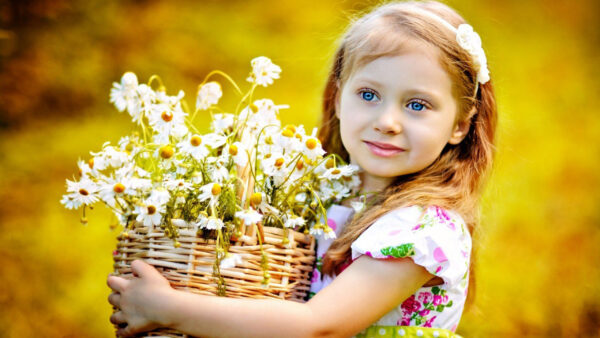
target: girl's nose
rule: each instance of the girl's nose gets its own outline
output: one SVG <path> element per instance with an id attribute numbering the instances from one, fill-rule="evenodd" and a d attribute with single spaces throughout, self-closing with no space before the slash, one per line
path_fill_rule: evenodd
<path id="1" fill-rule="evenodd" d="M 381 112 L 376 118 L 374 122 L 374 129 L 379 132 L 385 134 L 389 134 L 393 135 L 398 134 L 402 132 L 401 115 L 401 110 L 395 105 L 390 105 L 383 108 Z"/>

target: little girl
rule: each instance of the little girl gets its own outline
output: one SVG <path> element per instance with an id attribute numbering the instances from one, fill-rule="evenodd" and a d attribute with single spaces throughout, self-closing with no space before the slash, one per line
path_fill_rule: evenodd
<path id="1" fill-rule="evenodd" d="M 327 222 L 339 235 L 333 242 L 319 238 L 317 265 L 313 274 L 312 297 L 306 304 L 280 300 L 235 299 L 199 295 L 176 290 L 151 266 L 138 259 L 131 264 L 135 276 L 131 280 L 109 275 L 108 284 L 114 290 L 108 301 L 120 310 L 111 316 L 111 322 L 120 326 L 119 335 L 128 335 L 161 327 L 170 327 L 195 336 L 235 337 L 398 336 L 453 337 L 466 301 L 470 271 L 471 233 L 477 226 L 477 206 L 483 180 L 491 165 L 497 112 L 485 56 L 478 36 L 460 16 L 445 5 L 433 1 L 392 3 L 381 6 L 353 23 L 345 35 L 337 52 L 324 94 L 324 110 L 320 138 L 326 150 L 340 155 L 361 168 L 362 191 L 367 194 L 367 206 L 355 214 L 354 208 L 339 204 L 329 209 Z"/>

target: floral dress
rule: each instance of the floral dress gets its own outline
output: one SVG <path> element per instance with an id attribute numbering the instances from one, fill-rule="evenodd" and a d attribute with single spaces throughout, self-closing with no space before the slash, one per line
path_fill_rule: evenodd
<path id="1" fill-rule="evenodd" d="M 410 257 L 415 263 L 424 267 L 432 274 L 443 279 L 443 284 L 436 286 L 422 287 L 397 307 L 382 317 L 368 328 L 356 336 L 361 337 L 458 337 L 454 332 L 460 320 L 467 295 L 471 246 L 471 237 L 465 223 L 459 215 L 451 211 L 434 206 L 424 209 L 416 206 L 395 209 L 376 221 L 351 244 L 352 261 L 363 255 L 378 259 Z M 334 239 L 317 238 L 317 258 L 311 285 L 311 296 L 329 284 L 333 280 L 328 276 L 321 276 L 322 258 Z M 353 217 L 354 209 L 334 204 L 327 212 L 327 224 L 339 235 L 343 227 Z"/>

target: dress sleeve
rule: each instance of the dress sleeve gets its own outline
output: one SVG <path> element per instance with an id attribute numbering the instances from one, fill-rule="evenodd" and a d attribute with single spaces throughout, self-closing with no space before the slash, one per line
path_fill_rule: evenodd
<path id="1" fill-rule="evenodd" d="M 351 246 L 353 260 L 362 255 L 366 255 L 378 259 L 400 258 L 409 257 L 417 264 L 426 268 L 431 274 L 441 277 L 447 285 L 453 285 L 461 282 L 468 272 L 471 249 L 471 236 L 462 218 L 456 213 L 434 206 L 424 209 L 414 206 L 397 209 L 383 216 L 374 223 L 357 238 Z"/>

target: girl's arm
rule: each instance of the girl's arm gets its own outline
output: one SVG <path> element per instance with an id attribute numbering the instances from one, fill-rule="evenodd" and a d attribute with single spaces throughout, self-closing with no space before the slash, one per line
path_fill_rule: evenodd
<path id="1" fill-rule="evenodd" d="M 160 327 L 170 327 L 191 335 L 207 337 L 271 337 L 275 336 L 296 337 L 345 337 L 353 335 L 372 324 L 411 295 L 432 277 L 426 269 L 415 264 L 410 258 L 382 260 L 361 256 L 348 267 L 328 286 L 319 292 L 307 303 L 300 303 L 275 299 L 239 299 L 199 295 L 170 288 L 168 281 L 151 266 L 141 261 L 134 261 L 131 266 L 137 276 L 129 280 L 109 275 L 108 284 L 116 293 L 111 294 L 109 301 L 122 310 L 111 317 L 113 324 L 128 323 L 127 328 L 119 330 L 119 334 L 127 335 Z"/>

